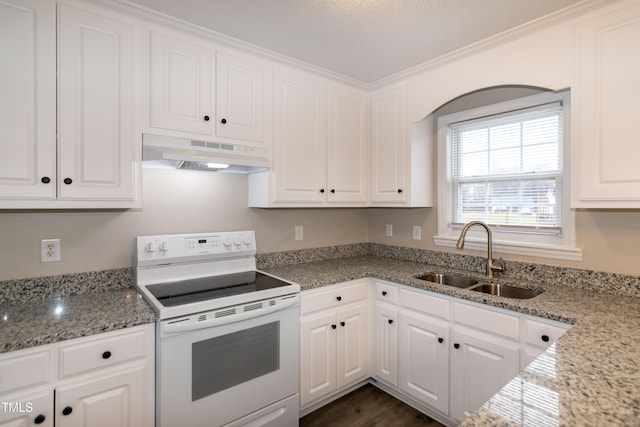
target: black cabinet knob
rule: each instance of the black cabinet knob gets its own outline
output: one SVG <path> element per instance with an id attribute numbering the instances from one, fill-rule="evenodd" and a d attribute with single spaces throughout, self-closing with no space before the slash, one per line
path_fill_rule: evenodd
<path id="1" fill-rule="evenodd" d="M 387 295 L 387 291 L 382 291 L 382 295 L 385 296 Z"/>
<path id="2" fill-rule="evenodd" d="M 342 299 L 342 297 L 340 296 L 338 296 L 336 297 L 337 301 L 341 301 Z"/>
<path id="3" fill-rule="evenodd" d="M 42 414 L 40 414 L 34 418 L 34 423 L 37 424 L 42 424 L 46 419 L 46 417 Z"/>
<path id="4" fill-rule="evenodd" d="M 207 115 L 206 115 L 203 117 L 204 121 L 209 121 L 210 119 L 211 118 Z"/>
<path id="5" fill-rule="evenodd" d="M 343 321 L 341 321 L 340 324 L 343 328 L 345 326 L 345 322 Z"/>
<path id="6" fill-rule="evenodd" d="M 460 348 L 460 344 L 459 343 L 455 343 L 454 346 L 455 349 L 459 349 Z"/>
<path id="7" fill-rule="evenodd" d="M 544 342 L 548 342 L 550 338 L 549 337 L 548 335 L 543 335 L 542 334 L 541 339 Z"/>
<path id="8" fill-rule="evenodd" d="M 331 193 L 335 193 L 335 189 L 331 189 L 330 191 Z"/>
<path id="9" fill-rule="evenodd" d="M 331 325 L 332 329 L 336 329 L 337 327 L 337 325 L 335 324 L 333 324 Z"/>
<path id="10" fill-rule="evenodd" d="M 227 123 L 227 119 L 226 118 L 222 118 L 221 121 L 222 124 L 226 124 Z"/>
<path id="11" fill-rule="evenodd" d="M 102 358 L 105 359 L 109 359 L 111 357 L 112 353 L 110 351 L 106 351 L 102 353 Z"/>
<path id="12" fill-rule="evenodd" d="M 51 182 L 51 179 L 49 177 L 45 176 L 46 177 L 42 177 L 41 180 L 42 183 L 47 184 Z"/>
<path id="13" fill-rule="evenodd" d="M 393 320 L 392 319 L 388 319 L 388 323 L 391 324 L 393 324 Z"/>
<path id="14" fill-rule="evenodd" d="M 397 191 L 398 193 L 402 193 L 404 191 L 402 189 L 398 189 Z"/>
<path id="15" fill-rule="evenodd" d="M 325 191 L 325 190 L 323 187 L 321 190 L 320 188 L 320 193 L 324 193 Z"/>
<path id="16" fill-rule="evenodd" d="M 64 178 L 63 182 L 65 183 L 63 184 L 69 185 L 73 183 L 72 179 L 67 177 L 68 178 Z"/>
<path id="17" fill-rule="evenodd" d="M 443 343 L 444 339 L 441 337 L 440 337 L 437 339 L 439 343 Z"/>
<path id="18" fill-rule="evenodd" d="M 66 416 L 72 413 L 73 409 L 71 408 L 73 407 L 67 406 L 62 410 L 62 414 Z"/>

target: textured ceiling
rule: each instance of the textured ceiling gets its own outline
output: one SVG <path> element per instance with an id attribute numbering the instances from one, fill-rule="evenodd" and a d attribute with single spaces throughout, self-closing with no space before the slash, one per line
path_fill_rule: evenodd
<path id="1" fill-rule="evenodd" d="M 465 46 L 579 2 L 579 0 L 179 0 L 131 0 L 135 3 L 235 38 L 336 72 L 366 83 L 371 83 Z"/>

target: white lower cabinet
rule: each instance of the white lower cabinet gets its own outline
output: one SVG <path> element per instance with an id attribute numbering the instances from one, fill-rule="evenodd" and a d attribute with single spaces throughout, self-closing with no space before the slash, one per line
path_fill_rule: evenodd
<path id="1" fill-rule="evenodd" d="M 449 351 L 447 345 L 449 333 L 449 326 L 447 322 L 409 310 L 402 309 L 400 313 L 400 380 L 400 389 L 413 398 L 434 408 L 443 413 L 447 413 L 449 405 Z"/>
<path id="2" fill-rule="evenodd" d="M 457 420 L 461 421 L 479 408 L 513 378 L 519 373 L 519 342 L 504 340 L 491 335 L 477 332 L 470 329 L 465 329 L 454 326 L 452 333 L 451 368 L 452 403 L 450 409 L 450 415 Z"/>
<path id="3" fill-rule="evenodd" d="M 412 404 L 416 404 L 443 422 L 458 423 L 480 407 L 567 330 L 571 326 L 561 323 L 527 316 L 512 312 L 462 300 L 380 280 L 373 279 L 375 310 L 372 332 L 372 362 L 375 367 L 372 377 Z"/>
<path id="4" fill-rule="evenodd" d="M 152 324 L 134 327 L 123 331 L 116 331 L 29 349 L 0 354 L 0 400 L 3 406 L 0 412 L 0 426 L 24 426 L 36 424 L 42 426 L 87 427 L 154 426 L 154 328 Z"/>
<path id="5" fill-rule="evenodd" d="M 368 362 L 368 332 L 367 299 L 368 280 L 364 279 L 302 293 L 301 306 L 300 340 L 301 344 L 301 376 L 300 403 L 301 409 L 337 393 L 343 389 L 369 377 Z"/>

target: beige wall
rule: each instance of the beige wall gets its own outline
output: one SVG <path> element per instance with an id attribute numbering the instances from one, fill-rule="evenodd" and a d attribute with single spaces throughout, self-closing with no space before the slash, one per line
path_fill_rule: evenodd
<path id="1" fill-rule="evenodd" d="M 273 210 L 251 209 L 247 207 L 247 175 L 220 174 L 198 171 L 177 171 L 153 169 L 143 169 L 143 206 L 142 210 L 16 212 L 0 210 L 0 280 L 33 277 L 135 266 L 134 240 L 137 235 L 256 229 L 258 251 L 263 252 L 363 242 L 367 240 L 367 218 L 363 211 L 354 209 L 334 210 L 293 209 Z M 59 238 L 61 242 L 61 262 L 40 263 L 40 239 Z M 304 241 L 294 241 L 294 225 L 304 225 Z"/>

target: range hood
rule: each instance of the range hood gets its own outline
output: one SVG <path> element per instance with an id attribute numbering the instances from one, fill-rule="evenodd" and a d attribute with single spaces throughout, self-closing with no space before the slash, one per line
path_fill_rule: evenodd
<path id="1" fill-rule="evenodd" d="M 194 140 L 183 138 L 162 136 L 150 134 L 143 134 L 143 167 L 195 169 L 231 173 L 252 173 L 266 171 L 269 165 L 267 149 L 235 144 L 230 144 L 199 140 Z"/>

